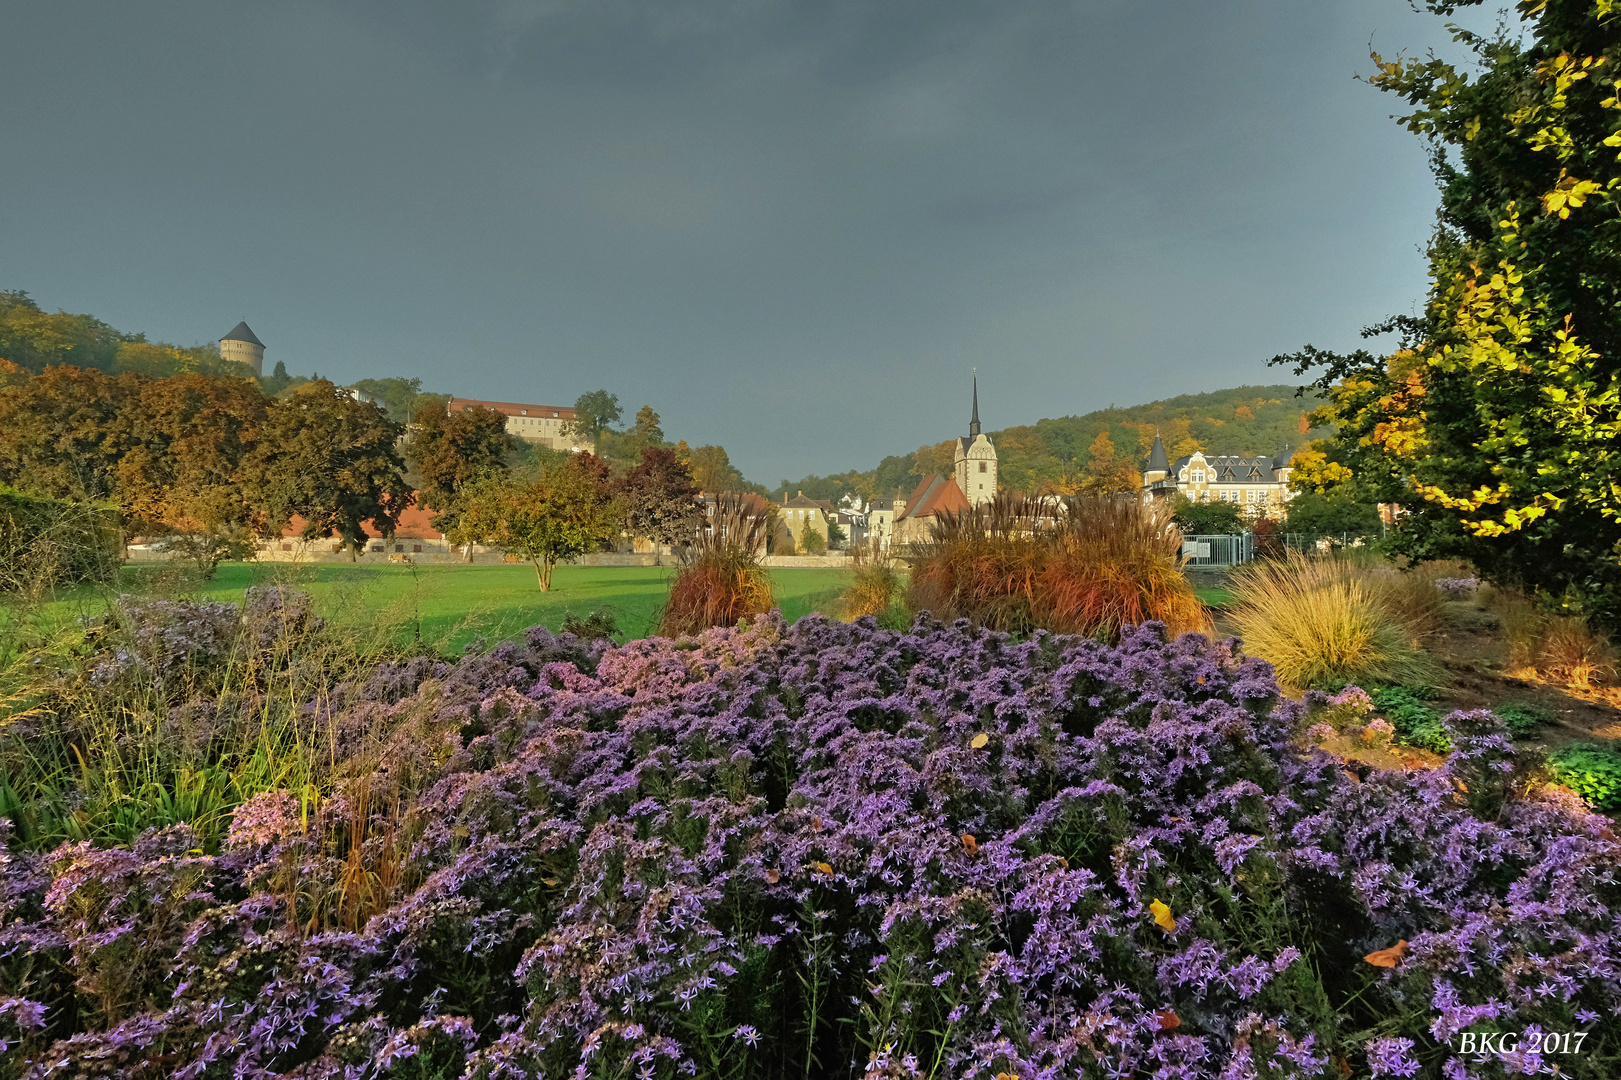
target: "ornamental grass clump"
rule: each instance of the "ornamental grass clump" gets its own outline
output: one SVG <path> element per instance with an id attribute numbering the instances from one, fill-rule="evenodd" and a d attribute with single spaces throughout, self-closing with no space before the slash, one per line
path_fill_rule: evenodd
<path id="1" fill-rule="evenodd" d="M 851 580 L 840 600 L 840 613 L 845 619 L 852 620 L 866 616 L 887 617 L 901 601 L 904 588 L 898 565 L 887 548 L 873 540 L 851 546 Z"/>
<path id="2" fill-rule="evenodd" d="M 1292 551 L 1283 559 L 1254 564 L 1234 574 L 1229 587 L 1235 599 L 1228 610 L 1248 650 L 1272 663 L 1281 681 L 1294 687 L 1310 687 L 1344 683 L 1425 684 L 1440 674 L 1437 666 L 1421 648 L 1422 637 L 1435 627 L 1432 617 L 1439 602 L 1435 588 L 1417 579 L 1409 581 L 1395 571 L 1335 557 L 1310 557 Z"/>
<path id="3" fill-rule="evenodd" d="M 1127 498 L 1037 499 L 1001 494 L 983 506 L 937 517 L 930 540 L 913 559 L 908 604 L 916 611 L 927 611 L 943 619 L 965 618 L 988 628 L 1026 634 L 1038 629 L 1116 639 L 1125 627 L 1155 620 L 1166 623 L 1174 633 L 1209 629 L 1209 618 L 1180 570 L 1181 536 L 1164 505 Z"/>
<path id="4" fill-rule="evenodd" d="M 1328 755 L 1294 748 L 1310 706 L 1281 698 L 1268 665 L 1195 634 L 1171 641 L 1156 623 L 1125 631 L 1117 644 L 1037 633 L 1025 638 L 922 618 L 910 630 L 771 616 L 677 640 L 586 642 L 541 630 L 456 662 L 390 662 L 324 697 L 309 722 L 334 732 L 333 784 L 319 800 L 271 789 L 239 806 L 217 854 L 184 823 L 140 834 L 132 844 L 31 842 L 0 821 L 0 1075 L 375 1077 L 939 1078 L 1469 1076 L 1483 1061 L 1459 1049 L 1460 1032 L 1587 1031 L 1583 1054 L 1515 1062 L 1589 1080 L 1620 1073 L 1621 840 L 1573 797 L 1539 785 L 1492 713 L 1454 713 L 1457 751 L 1436 770 L 1351 773 Z"/>
<path id="5" fill-rule="evenodd" d="M 659 622 L 658 633 L 667 636 L 693 634 L 715 626 L 731 626 L 772 609 L 771 576 L 762 564 L 773 522 L 767 508 L 752 506 L 736 495 L 721 495 L 705 528 L 700 531 L 693 544 L 677 549 L 681 562 Z"/>

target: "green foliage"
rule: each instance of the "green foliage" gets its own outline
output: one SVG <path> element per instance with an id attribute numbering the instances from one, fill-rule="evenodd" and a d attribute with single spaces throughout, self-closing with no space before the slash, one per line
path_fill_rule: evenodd
<path id="1" fill-rule="evenodd" d="M 799 534 L 799 546 L 806 555 L 821 555 L 826 551 L 827 545 L 826 539 L 820 531 L 807 524 Z"/>
<path id="2" fill-rule="evenodd" d="M 1384 530 L 1374 505 L 1357 501 L 1344 492 L 1327 495 L 1305 490 L 1295 495 L 1287 505 L 1286 532 L 1293 533 L 1361 537 L 1379 536 Z"/>
<path id="3" fill-rule="evenodd" d="M 411 493 L 401 475 L 402 461 L 396 448 L 403 430 L 377 406 L 361 402 L 327 380 L 318 379 L 294 389 L 289 397 L 273 403 L 259 440 L 241 468 L 245 490 L 258 509 L 260 535 L 277 536 L 295 515 L 303 519 L 302 537 L 309 541 L 337 534 L 353 553 L 368 540 L 363 523 L 370 521 L 382 535 L 392 535 L 401 514 L 410 505 Z"/>
<path id="4" fill-rule="evenodd" d="M 563 430 L 584 442 L 589 442 L 595 449 L 599 444 L 603 433 L 619 420 L 622 414 L 617 397 L 603 389 L 582 394 L 574 403 L 574 419 L 565 425 Z"/>
<path id="5" fill-rule="evenodd" d="M 1613 744 L 1583 742 L 1566 744 L 1549 755 L 1548 763 L 1558 782 L 1571 789 L 1596 808 L 1603 810 L 1621 809 L 1621 754 Z"/>
<path id="6" fill-rule="evenodd" d="M 1229 535 L 1245 532 L 1246 526 L 1242 512 L 1237 504 L 1222 501 L 1204 502 L 1195 502 L 1178 493 L 1172 500 L 1171 508 L 1176 525 L 1187 535 Z"/>
<path id="7" fill-rule="evenodd" d="M 455 523 L 461 488 L 479 477 L 504 471 L 513 440 L 506 434 L 506 416 L 492 409 L 466 408 L 451 412 L 442 400 L 420 399 L 401 451 L 421 481 L 420 500 L 436 512 L 432 525 L 447 533 Z"/>
<path id="8" fill-rule="evenodd" d="M 414 413 L 433 401 L 448 401 L 449 395 L 425 393 L 422 389 L 422 379 L 391 377 L 381 379 L 369 378 L 355 383 L 350 387 L 378 400 L 391 420 L 402 425 L 410 423 Z M 285 368 L 278 364 L 278 369 L 285 377 Z"/>
<path id="9" fill-rule="evenodd" d="M 0 483 L 0 592 L 26 591 L 83 581 L 108 581 L 119 563 L 119 537 L 116 511 L 111 506 L 77 503 L 26 495 Z"/>
<path id="10" fill-rule="evenodd" d="M 1410 510 L 1392 540 L 1395 550 L 1416 558 L 1463 557 L 1493 582 L 1559 594 L 1572 585 L 1589 597 L 1600 620 L 1613 626 L 1621 617 L 1621 507 L 1615 496 L 1621 476 L 1621 230 L 1621 119 L 1615 85 L 1621 65 L 1621 14 L 1609 0 L 1553 0 L 1519 5 L 1519 21 L 1507 20 L 1492 34 L 1455 33 L 1454 38 L 1475 53 L 1472 72 L 1431 57 L 1381 59 L 1369 81 L 1412 107 L 1401 122 L 1427 142 L 1441 192 L 1439 221 L 1428 246 L 1431 288 L 1422 316 L 1390 319 L 1367 333 L 1399 332 L 1398 350 L 1384 357 L 1362 350 L 1343 357 L 1309 347 L 1275 361 L 1324 370 L 1314 386 L 1333 392 L 1324 418 L 1339 425 L 1328 455 L 1355 473 L 1351 486 L 1361 501 L 1398 502 Z M 1458 5 L 1431 0 L 1427 7 L 1443 16 Z"/>
<path id="11" fill-rule="evenodd" d="M 1439 714 L 1425 702 L 1431 694 L 1427 691 L 1401 687 L 1372 690 L 1371 695 L 1375 708 L 1387 718 L 1395 728 L 1398 737 L 1402 743 L 1439 754 L 1449 753 L 1452 748 L 1452 739 Z"/>
<path id="12" fill-rule="evenodd" d="M 622 519 L 622 508 L 580 461 L 590 455 L 574 455 L 561 467 L 543 470 L 522 479 L 492 474 L 463 488 L 460 519 L 447 537 L 454 543 L 473 543 L 496 547 L 534 564 L 539 590 L 548 591 L 555 564 L 602 548 L 617 533 Z"/>
<path id="13" fill-rule="evenodd" d="M 1498 704 L 1492 709 L 1504 722 L 1513 737 L 1520 739 L 1530 738 L 1536 735 L 1543 726 L 1553 723 L 1555 719 L 1554 714 L 1547 708 L 1534 703 L 1510 701 Z"/>
<path id="14" fill-rule="evenodd" d="M 603 640 L 614 641 L 620 633 L 615 614 L 611 608 L 598 608 L 583 616 L 570 612 L 562 621 L 561 632 L 588 640 Z"/>

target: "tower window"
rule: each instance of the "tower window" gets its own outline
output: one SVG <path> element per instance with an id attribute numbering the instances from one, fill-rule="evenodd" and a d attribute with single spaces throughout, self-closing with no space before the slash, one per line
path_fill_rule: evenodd
<path id="1" fill-rule="evenodd" d="M 981 461 L 979 464 L 979 473 L 986 473 L 988 470 L 987 462 Z"/>

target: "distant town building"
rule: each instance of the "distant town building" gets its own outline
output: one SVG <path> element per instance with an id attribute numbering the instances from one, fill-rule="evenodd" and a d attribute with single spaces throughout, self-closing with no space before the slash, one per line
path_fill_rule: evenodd
<path id="1" fill-rule="evenodd" d="M 256 377 L 263 375 L 263 362 L 265 347 L 245 322 L 241 321 L 218 341 L 222 360 L 242 363 L 251 367 Z"/>
<path id="2" fill-rule="evenodd" d="M 932 538 L 932 528 L 937 515 L 961 513 L 972 508 L 955 480 L 936 474 L 921 481 L 894 521 L 892 543 L 906 545 L 926 542 Z"/>
<path id="3" fill-rule="evenodd" d="M 1160 437 L 1156 434 L 1143 475 L 1144 499 L 1166 498 L 1179 494 L 1195 502 L 1223 501 L 1239 505 L 1247 515 L 1260 517 L 1281 511 L 1292 495 L 1289 486 L 1291 451 L 1287 448 L 1272 457 L 1248 457 L 1194 453 L 1170 463 Z"/>
<path id="4" fill-rule="evenodd" d="M 477 408 L 491 409 L 505 414 L 507 432 L 533 444 L 543 445 L 555 450 L 574 451 L 581 448 L 574 436 L 564 433 L 564 425 L 573 420 L 576 413 L 572 407 L 467 399 L 451 397 L 447 404 L 449 412 Z"/>
<path id="5" fill-rule="evenodd" d="M 792 500 L 788 499 L 786 490 L 778 513 L 780 529 L 785 529 L 792 538 L 796 548 L 803 548 L 802 536 L 807 528 L 818 532 L 825 542 L 828 538 L 828 522 L 836 519 L 837 510 L 830 501 L 806 498 L 801 490 Z"/>
<path id="6" fill-rule="evenodd" d="M 996 496 L 998 480 L 998 456 L 991 439 L 982 433 L 978 414 L 976 373 L 973 386 L 973 403 L 968 436 L 956 439 L 954 451 L 954 477 L 960 492 L 971 506 L 979 506 L 991 501 Z"/>
<path id="7" fill-rule="evenodd" d="M 874 499 L 867 507 L 866 535 L 868 540 L 875 543 L 882 548 L 888 548 L 893 540 L 896 517 L 905 511 L 906 500 L 904 492 L 897 490 L 893 495 Z"/>

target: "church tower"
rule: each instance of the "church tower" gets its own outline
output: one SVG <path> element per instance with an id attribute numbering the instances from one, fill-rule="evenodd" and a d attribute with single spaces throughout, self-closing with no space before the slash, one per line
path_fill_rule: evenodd
<path id="1" fill-rule="evenodd" d="M 998 462 L 996 450 L 990 438 L 982 433 L 977 400 L 977 368 L 973 385 L 973 402 L 968 436 L 958 438 L 955 443 L 954 468 L 956 483 L 971 506 L 977 507 L 992 500 L 997 492 L 997 478 Z"/>
<path id="2" fill-rule="evenodd" d="M 244 321 L 240 321 L 227 335 L 218 340 L 222 360 L 244 363 L 251 367 L 255 376 L 263 376 L 263 359 L 265 347 L 254 334 Z"/>
<path id="3" fill-rule="evenodd" d="M 1157 430 L 1155 436 L 1144 473 L 1144 487 L 1149 486 L 1156 482 L 1167 479 L 1170 475 L 1168 457 Z"/>

